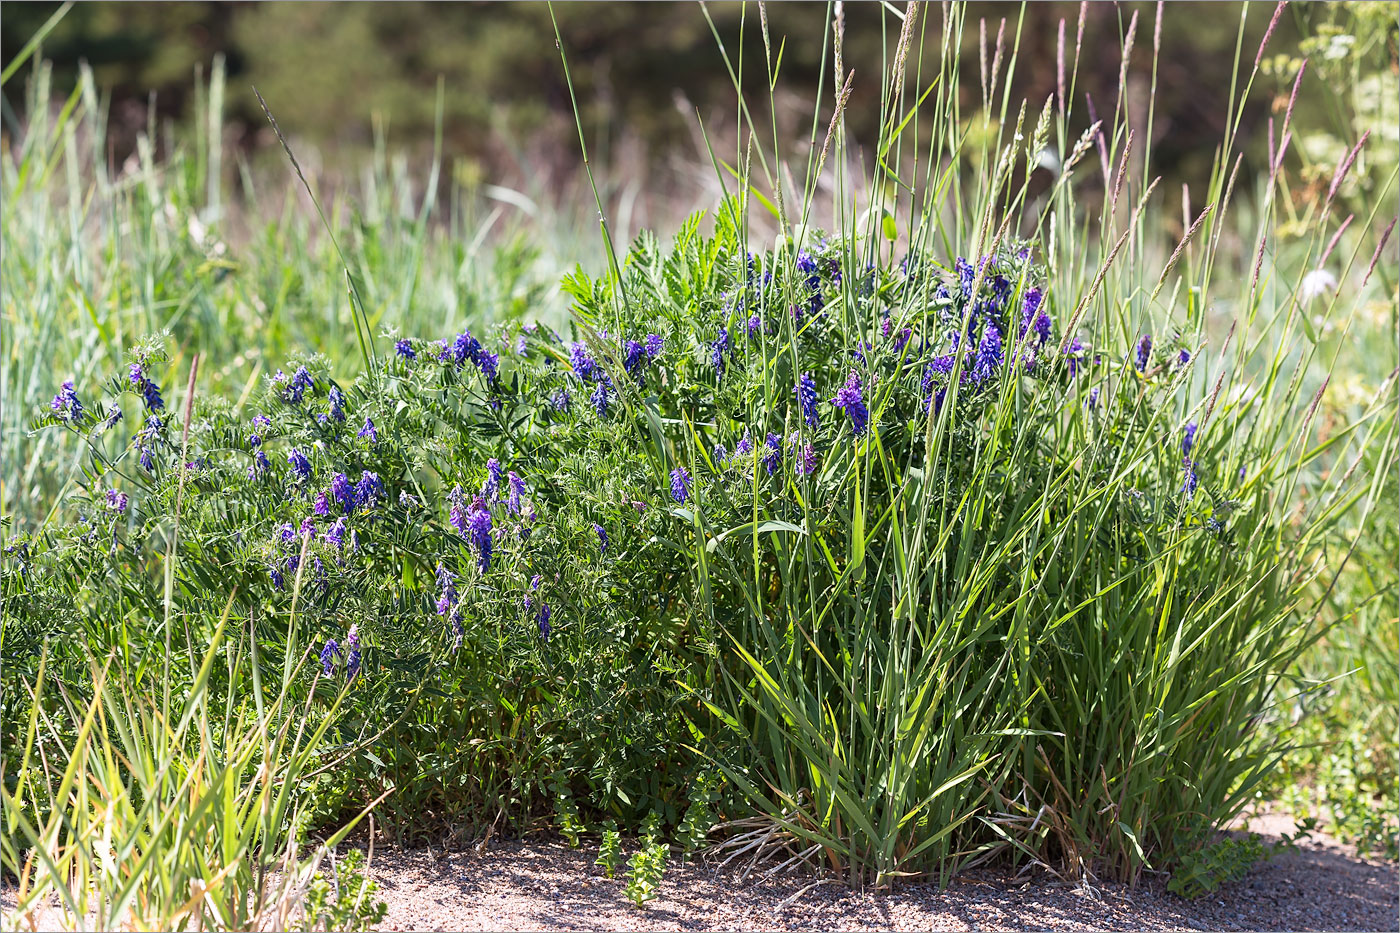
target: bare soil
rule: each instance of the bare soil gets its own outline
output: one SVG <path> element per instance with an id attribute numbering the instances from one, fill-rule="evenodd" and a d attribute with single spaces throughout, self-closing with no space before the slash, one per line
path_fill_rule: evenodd
<path id="1" fill-rule="evenodd" d="M 742 868 L 675 863 L 668 866 L 659 897 L 638 911 L 625 899 L 623 879 L 607 879 L 594 864 L 596 847 L 571 849 L 559 840 L 495 842 L 479 853 L 375 848 L 369 870 L 389 908 L 382 930 L 801 930 L 1124 930 L 1327 930 L 1400 931 L 1400 864 L 1359 858 L 1353 849 L 1325 836 L 1316 836 L 1255 866 L 1245 878 L 1191 901 L 1165 891 L 1165 878 L 1150 877 L 1135 889 L 1109 882 L 1088 886 L 1063 883 L 1044 871 L 1021 877 L 990 871 L 969 873 L 941 891 L 935 883 L 906 883 L 893 893 L 856 892 L 814 875 L 790 871 L 765 881 L 762 867 L 746 875 Z M 1250 820 L 1247 827 L 1273 843 L 1295 827 L 1287 817 L 1268 815 Z M 14 887 L 9 879 L 0 888 L 3 928 L 13 928 Z M 41 929 L 63 925 L 54 904 L 35 917 Z"/>
<path id="2" fill-rule="evenodd" d="M 763 881 L 761 869 L 744 877 L 741 869 L 670 863 L 658 898 L 639 911 L 626 900 L 622 879 L 607 879 L 593 863 L 596 848 L 571 849 L 559 841 L 494 843 L 480 853 L 376 849 L 371 871 L 389 908 L 382 930 L 711 930 L 748 929 L 929 930 L 1400 930 L 1400 865 L 1359 858 L 1352 849 L 1326 837 L 1315 837 L 1254 867 L 1246 878 L 1191 901 L 1165 891 L 1165 878 L 1150 878 L 1134 889 L 1108 882 L 1088 887 L 1061 882 L 1045 872 L 1019 879 L 992 872 L 973 872 L 941 890 L 932 883 L 907 883 L 891 894 L 856 892 L 810 875 L 789 873 Z M 1249 827 L 1272 842 L 1293 826 L 1285 817 L 1269 816 L 1252 820 Z"/>

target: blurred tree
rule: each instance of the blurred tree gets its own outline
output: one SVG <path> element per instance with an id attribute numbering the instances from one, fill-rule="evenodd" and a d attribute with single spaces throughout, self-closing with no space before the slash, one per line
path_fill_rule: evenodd
<path id="1" fill-rule="evenodd" d="M 494 139 L 530 139 L 565 162 L 574 160 L 572 116 L 546 5 L 534 3 L 312 3 L 196 2 L 183 4 L 94 2 L 77 5 L 46 41 L 43 53 L 56 65 L 55 92 L 71 86 L 79 59 L 90 61 L 122 119 L 124 100 L 143 106 L 152 90 L 163 116 L 187 113 L 195 65 L 224 52 L 229 66 L 227 120 L 259 129 L 264 123 L 249 88 L 256 84 L 289 132 L 323 144 L 362 144 L 371 140 L 371 114 L 379 113 L 399 146 L 431 138 L 437 76 L 446 79 L 446 126 L 452 151 L 490 160 Z M 581 2 L 555 5 L 587 127 L 602 149 L 625 132 L 641 140 L 656 158 L 690 142 L 694 119 L 676 107 L 679 97 L 709 118 L 733 113 L 733 88 L 699 4 Z M 1240 7 L 1234 4 L 1172 3 L 1165 9 L 1153 160 L 1167 174 L 1204 179 L 1222 125 Z M 1008 47 L 1024 14 L 1013 99 L 1043 100 L 1055 88 L 1056 22 L 1064 17 L 1072 48 L 1079 4 L 971 3 L 963 50 L 964 106 L 975 107 L 979 96 L 978 18 L 985 18 L 990 42 L 1005 17 Z M 1089 4 L 1075 109 L 1086 126 L 1086 94 L 1105 112 L 1117 94 L 1121 39 L 1134 9 L 1140 15 L 1134 58 L 1144 64 L 1150 57 L 1155 4 Z M 882 63 L 895 43 L 900 23 L 878 4 L 846 3 L 844 60 L 857 74 L 846 126 L 858 140 L 875 136 Z M 802 101 L 813 101 L 819 77 L 831 99 L 832 65 L 822 61 L 830 30 L 826 3 L 771 3 L 767 9 L 775 47 L 783 37 L 782 86 Z M 707 8 L 730 56 L 737 57 L 743 25 L 744 88 L 751 103 L 767 100 L 757 3 L 717 2 Z M 8 61 L 58 4 L 5 3 L 0 52 Z M 1244 58 L 1250 59 L 1272 11 L 1271 3 L 1249 6 Z M 926 54 L 936 56 L 940 7 L 924 5 Z M 795 107 L 782 128 L 796 138 L 806 137 L 808 126 Z M 1291 17 L 1286 17 L 1272 43 L 1297 45 Z M 1260 102 L 1245 128 L 1266 114 L 1267 90 L 1256 89 Z"/>

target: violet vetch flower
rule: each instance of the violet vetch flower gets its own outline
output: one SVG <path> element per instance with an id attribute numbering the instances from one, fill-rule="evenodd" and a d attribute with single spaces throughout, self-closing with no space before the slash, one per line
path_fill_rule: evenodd
<path id="1" fill-rule="evenodd" d="M 115 511 L 120 515 L 124 515 L 128 506 L 128 499 L 127 495 L 115 489 L 108 489 L 105 495 L 107 507 Z"/>
<path id="2" fill-rule="evenodd" d="M 1002 342 L 1000 332 L 994 322 L 988 321 L 985 327 L 971 371 L 973 380 L 979 383 L 993 376 L 1002 363 Z"/>
<path id="3" fill-rule="evenodd" d="M 796 469 L 799 475 L 808 476 L 815 472 L 818 467 L 818 459 L 813 445 L 809 442 L 802 445 L 796 456 Z"/>
<path id="4" fill-rule="evenodd" d="M 498 501 L 500 484 L 502 476 L 502 468 L 498 458 L 490 458 L 487 462 L 488 475 L 483 484 L 480 494 L 482 498 L 489 502 Z"/>
<path id="5" fill-rule="evenodd" d="M 1100 395 L 1100 391 L 1098 387 L 1094 387 L 1090 391 L 1088 399 L 1088 406 L 1090 410 L 1096 410 Z"/>
<path id="6" fill-rule="evenodd" d="M 102 430 L 109 430 L 121 421 L 123 414 L 122 409 L 118 406 L 114 405 L 101 425 Z"/>
<path id="7" fill-rule="evenodd" d="M 253 455 L 254 462 L 248 469 L 247 474 L 249 479 L 257 480 L 267 474 L 271 467 L 271 465 L 264 451 L 258 448 Z"/>
<path id="8" fill-rule="evenodd" d="M 146 376 L 142 362 L 134 362 L 129 365 L 128 376 L 133 388 L 143 396 L 143 402 L 147 410 L 154 411 L 165 408 L 164 402 L 158 385 L 152 381 Z"/>
<path id="9" fill-rule="evenodd" d="M 1178 359 L 1178 366 L 1183 367 L 1190 363 L 1191 355 L 1189 351 L 1185 349 L 1179 350 Z"/>
<path id="10" fill-rule="evenodd" d="M 746 324 L 747 337 L 751 340 L 756 340 L 762 334 L 763 326 L 761 315 L 755 312 L 748 320 Z"/>
<path id="11" fill-rule="evenodd" d="M 976 274 L 976 268 L 963 257 L 955 257 L 954 270 L 958 278 L 958 282 L 961 295 L 964 299 L 971 297 L 972 289 Z"/>
<path id="12" fill-rule="evenodd" d="M 357 438 L 366 439 L 372 444 L 377 443 L 377 430 L 371 418 L 367 416 L 363 426 L 357 433 Z"/>
<path id="13" fill-rule="evenodd" d="M 395 351 L 398 357 L 407 360 L 414 360 L 416 357 L 416 352 L 408 339 L 401 339 L 395 342 Z"/>
<path id="14" fill-rule="evenodd" d="M 508 486 L 507 509 L 512 514 L 519 514 L 521 510 L 521 498 L 525 490 L 525 483 L 519 475 L 512 471 L 507 475 Z"/>
<path id="15" fill-rule="evenodd" d="M 683 503 L 687 501 L 690 495 L 691 477 L 687 470 L 681 465 L 671 471 L 670 478 L 670 487 L 672 498 L 678 503 Z"/>
<path id="16" fill-rule="evenodd" d="M 1188 458 L 1183 458 L 1184 480 L 1181 489 L 1185 494 L 1188 499 L 1192 497 L 1198 486 L 1199 478 L 1196 471 L 1195 462 Z"/>
<path id="17" fill-rule="evenodd" d="M 869 412 L 864 401 L 861 381 L 857 372 L 852 369 L 845 384 L 830 401 L 834 406 L 843 409 L 851 420 L 853 434 L 858 437 L 865 433 L 869 419 Z"/>
<path id="18" fill-rule="evenodd" d="M 601 524 L 593 523 L 593 528 L 599 540 L 599 547 L 600 553 L 606 553 L 608 546 L 608 538 L 606 530 Z"/>
<path id="19" fill-rule="evenodd" d="M 344 405 L 345 399 L 344 395 L 337 386 L 332 385 L 328 394 L 328 413 L 329 417 L 338 422 L 345 422 Z"/>
<path id="20" fill-rule="evenodd" d="M 596 362 L 588 353 L 583 343 L 577 341 L 570 344 L 569 348 L 571 365 L 575 373 L 580 380 L 587 382 L 595 378 L 597 370 Z"/>
<path id="21" fill-rule="evenodd" d="M 299 527 L 299 535 L 303 538 L 314 538 L 317 531 L 314 520 L 311 516 L 304 517 Z"/>
<path id="22" fill-rule="evenodd" d="M 494 383 L 497 379 L 499 368 L 499 354 L 479 349 L 475 362 L 483 377 L 490 383 Z"/>
<path id="23" fill-rule="evenodd" d="M 459 486 L 455 486 L 448 495 L 449 505 L 449 522 L 456 528 L 460 535 L 464 536 L 468 535 L 467 518 L 467 510 L 463 492 Z"/>
<path id="24" fill-rule="evenodd" d="M 727 449 L 721 444 L 715 444 L 712 454 L 715 465 L 721 467 L 725 466 L 730 458 Z"/>
<path id="25" fill-rule="evenodd" d="M 477 554 L 478 568 L 482 573 L 489 571 L 493 543 L 491 514 L 485 503 L 478 499 L 473 501 L 471 511 L 467 519 L 467 537 Z"/>
<path id="26" fill-rule="evenodd" d="M 370 509 L 386 496 L 385 489 L 377 474 L 369 471 L 362 471 L 362 477 L 355 487 L 354 494 L 355 506 L 360 509 Z"/>
<path id="27" fill-rule="evenodd" d="M 647 335 L 645 342 L 645 351 L 648 359 L 653 360 L 657 359 L 660 355 L 663 349 L 664 341 L 660 335 L 653 333 Z"/>
<path id="28" fill-rule="evenodd" d="M 143 402 L 147 410 L 155 411 L 163 409 L 165 406 L 159 387 L 154 381 L 146 380 L 142 387 Z"/>
<path id="29" fill-rule="evenodd" d="M 304 454 L 294 447 L 288 454 L 288 462 L 292 470 L 300 479 L 305 480 L 310 478 L 312 473 L 312 468 L 311 464 Z"/>
<path id="30" fill-rule="evenodd" d="M 1195 422 L 1189 422 L 1185 427 L 1182 442 L 1182 450 L 1183 456 L 1189 457 L 1194 443 L 1194 438 L 1196 434 L 1198 427 Z"/>
<path id="31" fill-rule="evenodd" d="M 84 412 L 83 406 L 76 395 L 73 380 L 67 380 L 62 383 L 60 390 L 51 401 L 50 408 L 62 418 L 72 423 L 77 423 L 82 419 Z"/>
<path id="32" fill-rule="evenodd" d="M 351 514 L 355 507 L 355 496 L 353 488 L 346 474 L 337 472 L 332 477 L 330 487 L 330 494 L 339 505 L 345 514 Z"/>
<path id="33" fill-rule="evenodd" d="M 139 455 L 141 469 L 148 471 L 155 469 L 155 452 L 154 448 L 155 440 L 165 428 L 165 424 L 156 416 L 152 415 L 146 419 L 146 426 L 142 427 L 133 438 Z"/>
<path id="34" fill-rule="evenodd" d="M 458 594 L 455 585 L 456 576 L 440 562 L 436 568 L 435 575 L 440 594 L 436 606 L 437 614 L 445 616 L 452 610 L 458 600 Z"/>
<path id="35" fill-rule="evenodd" d="M 540 637 L 547 640 L 551 632 L 550 620 L 551 612 L 548 604 L 541 604 L 540 610 L 537 619 L 538 626 L 540 633 Z"/>
<path id="36" fill-rule="evenodd" d="M 344 536 L 347 529 L 346 523 L 344 518 L 340 516 L 327 530 L 324 534 L 324 540 L 329 544 L 335 546 L 338 550 L 343 547 Z"/>
<path id="37" fill-rule="evenodd" d="M 795 393 L 802 416 L 810 428 L 815 429 L 819 427 L 818 400 L 818 394 L 815 383 L 809 373 L 802 373 L 795 387 Z"/>
<path id="38" fill-rule="evenodd" d="M 557 412 L 566 413 L 571 409 L 571 397 L 569 392 L 565 389 L 559 388 L 552 393 L 550 400 L 551 407 Z"/>
<path id="39" fill-rule="evenodd" d="M 345 643 L 347 658 L 346 670 L 348 679 L 353 679 L 360 669 L 361 655 L 357 626 L 353 624 L 346 636 Z"/>
<path id="40" fill-rule="evenodd" d="M 748 430 L 744 434 L 736 446 L 735 454 L 746 457 L 753 452 L 753 446 Z"/>
<path id="41" fill-rule="evenodd" d="M 1144 334 L 1140 339 L 1137 345 L 1136 350 L 1135 364 L 1138 372 L 1144 372 L 1146 369 L 1150 360 L 1152 345 L 1152 338 L 1151 334 Z"/>
<path id="42" fill-rule="evenodd" d="M 320 653 L 320 660 L 323 666 L 323 676 L 331 676 L 333 672 L 335 664 L 341 653 L 338 643 L 333 639 L 328 639 Z"/>
<path id="43" fill-rule="evenodd" d="M 1036 338 L 1037 346 L 1042 347 L 1050 340 L 1052 329 L 1052 323 L 1048 314 L 1042 310 L 1037 315 L 1033 324 L 1034 333 Z"/>
<path id="44" fill-rule="evenodd" d="M 590 396 L 590 401 L 600 417 L 605 417 L 609 409 L 609 395 L 607 387 L 602 381 L 599 381 Z"/>
<path id="45" fill-rule="evenodd" d="M 639 368 L 646 359 L 645 350 L 642 344 L 634 340 L 628 339 L 624 345 L 624 358 L 623 363 L 624 371 L 630 375 L 637 375 Z"/>
<path id="46" fill-rule="evenodd" d="M 724 375 L 726 366 L 725 359 L 725 353 L 729 348 L 730 341 L 727 329 L 721 325 L 711 346 L 711 361 L 716 373 L 716 378 L 721 380 Z"/>
<path id="47" fill-rule="evenodd" d="M 459 370 L 466 361 L 470 360 L 475 363 L 481 351 L 481 345 L 473 335 L 467 330 L 456 336 L 446 349 L 447 358 L 456 363 Z"/>
<path id="48" fill-rule="evenodd" d="M 1069 374 L 1071 379 L 1075 378 L 1083 356 L 1084 345 L 1077 336 L 1072 339 L 1065 355 L 1068 363 Z"/>
<path id="49" fill-rule="evenodd" d="M 327 494 L 324 490 L 318 493 L 313 505 L 313 513 L 319 516 L 329 516 L 329 502 Z"/>
<path id="50" fill-rule="evenodd" d="M 782 440 L 780 436 L 769 432 L 765 438 L 764 452 L 761 459 L 768 475 L 774 475 L 781 466 L 782 457 L 781 446 Z"/>
<path id="51" fill-rule="evenodd" d="M 305 367 L 301 365 L 293 376 L 288 388 L 290 395 L 290 401 L 301 402 L 305 390 L 314 388 L 314 381 Z"/>

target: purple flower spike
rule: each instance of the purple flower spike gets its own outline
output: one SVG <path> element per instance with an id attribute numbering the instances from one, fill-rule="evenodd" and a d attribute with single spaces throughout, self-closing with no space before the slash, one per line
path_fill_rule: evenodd
<path id="1" fill-rule="evenodd" d="M 803 417 L 808 426 L 815 430 L 819 425 L 819 417 L 817 405 L 818 395 L 815 383 L 809 373 L 802 373 L 795 388 L 795 394 Z"/>
<path id="2" fill-rule="evenodd" d="M 128 506 L 128 499 L 127 495 L 115 489 L 109 489 L 106 493 L 106 503 L 108 508 L 114 510 L 120 515 L 124 515 Z"/>
<path id="3" fill-rule="evenodd" d="M 288 462 L 294 474 L 302 480 L 310 479 L 312 472 L 312 467 L 308 459 L 298 449 L 294 448 L 288 453 Z"/>
<path id="4" fill-rule="evenodd" d="M 774 475 L 781 466 L 782 456 L 781 446 L 782 440 L 780 436 L 769 432 L 765 438 L 764 451 L 761 459 L 768 475 Z"/>
<path id="5" fill-rule="evenodd" d="M 864 434 L 868 426 L 869 412 L 864 401 L 861 381 L 857 372 L 852 370 L 845 384 L 831 401 L 834 406 L 843 409 L 851 420 L 853 434 L 858 437 Z"/>
<path id="6" fill-rule="evenodd" d="M 332 478 L 330 488 L 331 496 L 340 506 L 346 514 L 351 514 L 355 507 L 355 495 L 352 485 L 345 473 L 335 473 Z"/>
<path id="7" fill-rule="evenodd" d="M 722 379 L 726 369 L 725 353 L 729 348 L 729 334 L 726 328 L 720 327 L 714 340 L 711 345 L 711 359 L 712 365 L 715 370 L 717 379 Z"/>
<path id="8" fill-rule="evenodd" d="M 1188 499 L 1192 497 L 1198 486 L 1199 480 L 1194 461 L 1188 458 L 1183 458 L 1183 467 L 1185 475 L 1183 484 L 1180 490 L 1185 493 Z"/>
<path id="9" fill-rule="evenodd" d="M 498 499 L 502 473 L 502 468 L 500 462 L 497 458 L 490 458 L 487 462 L 488 477 L 484 482 L 480 495 L 486 502 L 493 502 Z"/>
<path id="10" fill-rule="evenodd" d="M 473 502 L 472 510 L 467 520 L 467 535 L 472 546 L 477 553 L 478 569 L 483 573 L 489 571 L 493 545 L 491 513 L 479 499 Z"/>
<path id="11" fill-rule="evenodd" d="M 1144 372 L 1149 364 L 1153 342 L 1151 334 L 1144 334 L 1140 339 L 1136 348 L 1136 356 L 1135 363 L 1139 372 Z"/>
<path id="12" fill-rule="evenodd" d="M 360 670 L 361 654 L 357 626 L 352 624 L 345 640 L 345 647 L 347 655 L 347 663 L 346 667 L 347 679 L 353 679 Z"/>
<path id="13" fill-rule="evenodd" d="M 65 420 L 75 423 L 82 419 L 84 411 L 83 407 L 76 395 L 73 380 L 67 380 L 62 383 L 60 391 L 55 396 L 51 402 L 50 408 Z"/>
<path id="14" fill-rule="evenodd" d="M 686 469 L 679 466 L 670 473 L 671 483 L 670 487 L 672 498 L 678 503 L 683 503 L 687 501 L 690 495 L 691 477 Z"/>
<path id="15" fill-rule="evenodd" d="M 507 509 L 512 514 L 521 514 L 521 498 L 525 490 L 525 483 L 519 475 L 512 471 L 507 475 L 508 485 Z"/>
<path id="16" fill-rule="evenodd" d="M 338 643 L 333 639 L 328 639 L 320 653 L 320 660 L 323 666 L 323 676 L 330 676 L 333 672 L 335 664 L 341 653 Z"/>

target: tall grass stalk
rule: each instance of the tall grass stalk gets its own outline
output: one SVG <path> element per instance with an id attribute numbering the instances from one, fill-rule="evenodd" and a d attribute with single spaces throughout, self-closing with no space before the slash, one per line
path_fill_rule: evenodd
<path id="1" fill-rule="evenodd" d="M 118 657 L 91 657 L 93 688 L 90 700 L 70 695 L 49 698 L 43 661 L 31 697 L 23 748 L 6 750 L 5 762 L 3 862 L 18 880 L 12 922 L 27 928 L 290 929 L 300 921 L 305 894 L 328 854 L 360 822 L 357 817 L 325 841 L 302 851 L 306 803 L 302 781 L 320 763 L 319 747 L 340 703 L 291 705 L 289 684 L 302 670 L 298 664 L 270 704 L 263 704 L 256 637 L 231 626 L 227 608 L 202 652 L 182 658 L 196 667 L 189 691 L 173 705 L 165 707 L 152 671 L 127 671 Z M 49 721 L 54 702 L 79 726 L 72 733 Z"/>

